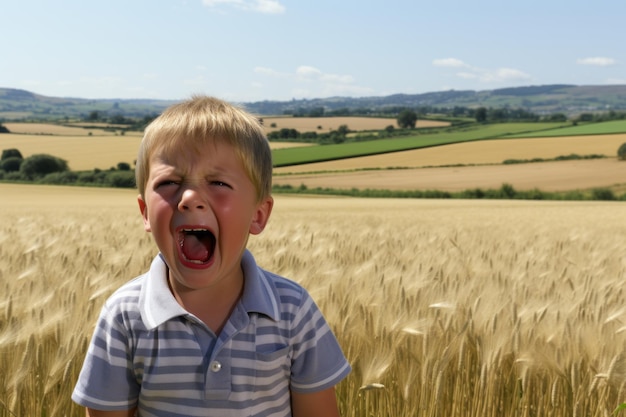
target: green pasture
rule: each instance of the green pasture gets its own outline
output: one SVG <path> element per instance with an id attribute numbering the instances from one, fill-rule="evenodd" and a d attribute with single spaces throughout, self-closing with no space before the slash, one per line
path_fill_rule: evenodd
<path id="1" fill-rule="evenodd" d="M 544 132 L 530 132 L 511 135 L 506 136 L 510 138 L 535 137 L 575 136 L 578 135 L 589 135 L 612 134 L 626 133 L 626 120 L 615 120 L 617 121 L 612 121 L 589 123 L 576 126 L 570 126 Z"/>
<path id="2" fill-rule="evenodd" d="M 278 149 L 273 152 L 274 166 L 278 167 L 364 156 L 437 146 L 470 141 L 493 139 L 549 137 L 562 136 L 608 134 L 626 133 L 626 120 L 618 120 L 573 126 L 569 123 L 519 123 L 477 124 L 468 125 L 460 128 L 451 128 L 432 133 L 396 138 L 307 147 Z"/>
<path id="3" fill-rule="evenodd" d="M 274 166 L 278 167 L 342 159 L 347 158 L 409 150 L 469 141 L 510 137 L 514 135 L 529 135 L 535 132 L 543 132 L 540 136 L 556 129 L 560 130 L 570 124 L 562 123 L 498 123 L 500 124 L 471 125 L 443 130 L 437 133 L 423 134 L 417 134 L 413 136 L 337 144 L 295 148 L 278 149 L 273 151 Z"/>

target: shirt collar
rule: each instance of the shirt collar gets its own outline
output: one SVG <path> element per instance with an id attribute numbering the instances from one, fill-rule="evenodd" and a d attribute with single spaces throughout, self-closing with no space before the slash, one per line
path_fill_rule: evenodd
<path id="1" fill-rule="evenodd" d="M 278 292 L 273 282 L 268 279 L 267 273 L 257 266 L 256 262 L 252 254 L 247 249 L 242 256 L 242 267 L 244 274 L 244 289 L 240 302 L 245 310 L 249 313 L 254 312 L 266 315 L 275 321 L 280 320 L 280 314 L 278 306 L 279 302 L 279 297 Z"/>
<path id="2" fill-rule="evenodd" d="M 170 290 L 168 283 L 168 268 L 160 253 L 152 262 L 149 270 L 145 275 L 139 298 L 139 306 L 143 322 L 147 329 L 152 330 L 172 318 L 189 314 L 176 300 Z M 267 278 L 265 273 L 257 266 L 253 255 L 246 249 L 242 258 L 242 267 L 244 274 L 244 290 L 239 303 L 247 313 L 256 312 L 267 316 L 276 321 L 280 320 L 280 314 L 278 306 L 279 300 L 278 292 L 273 283 Z"/>

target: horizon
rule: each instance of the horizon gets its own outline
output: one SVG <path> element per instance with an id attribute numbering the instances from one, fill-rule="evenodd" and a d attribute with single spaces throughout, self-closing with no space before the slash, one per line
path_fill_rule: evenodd
<path id="1" fill-rule="evenodd" d="M 396 93 L 385 96 L 342 96 L 314 97 L 298 99 L 282 100 L 261 99 L 256 101 L 240 102 L 250 104 L 260 102 L 285 102 L 303 100 L 303 101 L 328 100 L 336 98 L 345 99 L 350 99 L 375 98 L 386 97 L 394 95 L 413 95 L 432 94 L 440 92 L 465 91 L 478 92 L 485 92 L 506 89 L 520 89 L 538 87 L 544 87 L 554 85 L 561 85 L 567 87 L 609 87 L 626 86 L 626 83 L 622 84 L 597 84 L 581 85 L 556 83 L 554 84 L 532 85 L 526 85 L 511 87 L 504 87 L 492 89 L 476 90 L 467 89 L 463 90 L 452 89 L 441 91 L 429 91 L 421 93 Z M 128 98 L 114 97 L 107 98 L 103 97 L 87 98 L 89 97 L 63 96 L 51 96 L 40 93 L 36 91 L 32 91 L 19 88 L 0 86 L 0 89 L 22 91 L 39 96 L 50 98 L 62 99 L 116 101 L 114 100 L 125 101 L 131 101 L 135 100 L 142 101 L 182 101 L 188 97 L 184 97 L 177 99 L 165 99 L 141 97 L 130 97 Z"/>
<path id="2" fill-rule="evenodd" d="M 91 99 L 137 99 L 180 100 L 199 92 L 238 102 L 277 101 L 339 97 L 354 98 L 464 90 L 482 91 L 533 85 L 569 84 L 574 85 L 626 85 L 626 53 L 616 32 L 626 11 L 626 3 L 615 3 L 609 8 L 589 5 L 580 0 L 545 2 L 538 0 L 508 4 L 505 10 L 497 0 L 479 0 L 470 3 L 456 0 L 425 4 L 410 2 L 335 2 L 323 0 L 310 4 L 288 0 L 156 0 L 130 3 L 117 0 L 104 4 L 71 0 L 56 1 L 25 0 L 10 2 L 3 7 L 3 23 L 0 32 L 8 41 L 0 67 L 0 84 L 46 96 Z"/>

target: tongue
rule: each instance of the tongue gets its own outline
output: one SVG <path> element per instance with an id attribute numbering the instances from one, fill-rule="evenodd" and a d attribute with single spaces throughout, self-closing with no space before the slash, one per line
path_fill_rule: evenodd
<path id="1" fill-rule="evenodd" d="M 203 239 L 196 235 L 192 234 L 186 234 L 186 236 L 184 237 L 182 249 L 183 253 L 188 260 L 199 261 L 203 262 L 208 260 L 210 255 L 210 246 L 209 239 Z"/>

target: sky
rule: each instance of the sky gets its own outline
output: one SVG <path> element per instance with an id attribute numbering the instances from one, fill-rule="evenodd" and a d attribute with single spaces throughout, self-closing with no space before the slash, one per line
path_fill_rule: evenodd
<path id="1" fill-rule="evenodd" d="M 194 94 L 210 94 L 234 102 L 323 98 L 338 96 L 359 97 L 425 93 L 448 90 L 484 90 L 520 86 L 554 84 L 596 85 L 626 84 L 626 2 L 619 0 L 529 0 L 508 3 L 501 0 L 390 0 L 382 1 L 360 0 L 6 0 L 0 10 L 0 87 L 21 89 L 53 97 L 183 100 Z"/>

